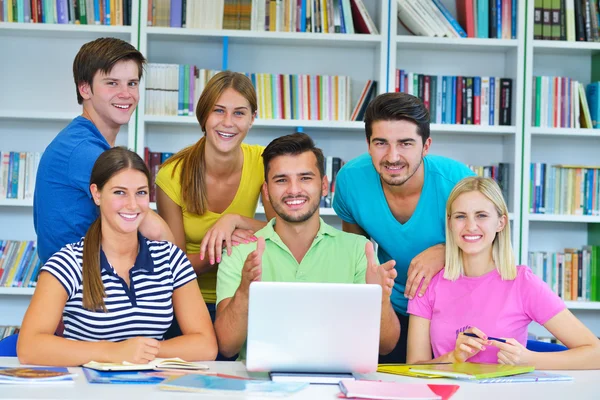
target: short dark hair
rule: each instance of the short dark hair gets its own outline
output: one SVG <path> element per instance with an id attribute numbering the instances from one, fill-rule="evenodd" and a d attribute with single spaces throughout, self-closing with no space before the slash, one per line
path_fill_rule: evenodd
<path id="1" fill-rule="evenodd" d="M 430 137 L 430 115 L 428 110 L 420 99 L 412 95 L 399 92 L 380 94 L 367 107 L 364 118 L 366 135 L 368 143 L 372 135 L 372 126 L 374 122 L 381 121 L 394 121 L 407 120 L 417 124 L 417 132 L 424 142 Z"/>
<path id="2" fill-rule="evenodd" d="M 139 73 L 138 78 L 141 79 L 143 73 L 143 69 L 146 59 L 134 46 L 127 42 L 117 38 L 100 38 L 82 45 L 73 62 L 73 75 L 76 87 L 77 97 L 78 104 L 83 104 L 83 99 L 79 91 L 79 84 L 86 83 L 91 87 L 95 74 L 99 71 L 108 74 L 117 63 L 121 61 L 133 61 L 137 64 Z"/>
<path id="3" fill-rule="evenodd" d="M 316 147 L 311 137 L 304 133 L 296 133 L 279 137 L 270 142 L 263 152 L 262 157 L 263 157 L 265 177 L 266 182 L 268 179 L 269 164 L 275 157 L 286 155 L 298 155 L 310 151 L 315 155 L 318 169 L 322 179 L 325 174 L 325 159 L 322 150 Z"/>

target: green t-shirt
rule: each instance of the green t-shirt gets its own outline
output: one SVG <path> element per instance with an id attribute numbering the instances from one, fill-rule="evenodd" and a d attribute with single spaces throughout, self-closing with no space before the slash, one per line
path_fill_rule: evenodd
<path id="1" fill-rule="evenodd" d="M 367 265 L 367 261 L 365 253 L 366 238 L 362 236 L 344 232 L 329 226 L 320 218 L 320 228 L 311 246 L 299 264 L 274 229 L 275 217 L 262 229 L 256 232 L 255 236 L 265 238 L 265 249 L 262 260 L 262 281 L 269 282 L 307 282 L 330 283 L 365 283 L 365 276 Z M 217 279 L 217 305 L 224 299 L 233 297 L 241 281 L 241 275 L 244 263 L 248 255 L 257 248 L 255 243 L 243 244 L 233 247 L 231 256 L 224 254 L 218 270 Z M 240 353 L 239 359 L 245 359 L 246 349 L 245 344 Z"/>

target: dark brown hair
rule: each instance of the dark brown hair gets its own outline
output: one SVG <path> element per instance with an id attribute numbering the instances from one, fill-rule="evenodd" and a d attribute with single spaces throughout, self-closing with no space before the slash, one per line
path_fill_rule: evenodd
<path id="1" fill-rule="evenodd" d="M 196 144 L 187 147 L 168 159 L 163 165 L 167 165 L 173 162 L 177 163 L 173 169 L 172 178 L 177 167 L 181 163 L 180 181 L 182 190 L 182 199 L 189 212 L 200 215 L 205 214 L 207 203 L 205 172 L 206 168 L 205 157 L 205 135 Z M 255 89 L 251 81 L 246 75 L 230 71 L 222 71 L 209 80 L 199 99 L 196 109 L 196 116 L 204 135 L 206 131 L 206 122 L 216 103 L 225 90 L 231 88 L 240 94 L 248 101 L 252 115 L 257 111 L 257 98 Z"/>
<path id="2" fill-rule="evenodd" d="M 430 117 L 429 112 L 421 100 L 414 96 L 405 93 L 397 92 L 382 94 L 376 97 L 367 107 L 364 118 L 366 135 L 368 143 L 372 135 L 372 123 L 379 121 L 394 121 L 407 120 L 417 124 L 417 132 L 422 139 L 423 143 L 430 137 Z"/>
<path id="3" fill-rule="evenodd" d="M 269 180 L 268 179 L 269 163 L 276 157 L 284 155 L 298 155 L 310 151 L 315 155 L 317 162 L 317 167 L 322 179 L 325 174 L 325 159 L 322 150 L 316 147 L 311 137 L 304 133 L 298 133 L 282 136 L 271 141 L 262 153 L 263 158 L 265 175 L 265 181 Z"/>
<path id="4" fill-rule="evenodd" d="M 101 229 L 101 217 L 98 217 L 91 225 L 88 230 L 84 239 L 82 280 L 83 284 L 83 308 L 94 311 L 100 310 L 107 311 L 104 302 L 105 292 L 101 276 L 100 261 Z M 99 156 L 94 165 L 91 173 L 90 184 L 95 184 L 100 191 L 113 176 L 122 171 L 128 169 L 132 169 L 144 173 L 150 184 L 150 173 L 145 163 L 138 154 L 123 147 L 114 147 L 104 152 Z"/>
<path id="5" fill-rule="evenodd" d="M 139 73 L 137 78 L 141 79 L 143 72 L 143 68 L 146 61 L 144 57 L 134 46 L 129 43 L 117 38 L 100 38 L 82 45 L 73 62 L 73 74 L 77 95 L 77 100 L 79 104 L 83 104 L 83 98 L 79 91 L 79 86 L 83 83 L 87 83 L 92 88 L 93 79 L 98 71 L 108 74 L 119 61 L 133 61 L 137 64 Z"/>

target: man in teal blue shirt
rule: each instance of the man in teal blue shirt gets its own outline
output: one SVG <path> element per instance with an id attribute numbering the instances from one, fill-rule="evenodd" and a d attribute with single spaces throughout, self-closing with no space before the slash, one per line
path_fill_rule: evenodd
<path id="1" fill-rule="evenodd" d="M 379 245 L 378 252 L 379 262 L 384 263 L 393 259 L 396 263 L 397 275 L 391 297 L 391 301 L 401 323 L 401 336 L 395 350 L 387 356 L 380 358 L 380 362 L 405 362 L 408 319 L 406 312 L 408 299 L 415 295 L 420 284 L 419 296 L 423 294 L 432 277 L 443 268 L 445 259 L 445 207 L 448 196 L 455 184 L 463 178 L 474 174 L 464 164 L 439 156 L 427 156 L 431 143 L 428 110 L 418 98 L 404 93 L 387 93 L 379 96 L 370 103 L 365 114 L 365 125 L 368 153 L 351 160 L 341 169 L 336 178 L 333 207 L 342 220 L 344 231 L 361 234 L 374 239 Z"/>

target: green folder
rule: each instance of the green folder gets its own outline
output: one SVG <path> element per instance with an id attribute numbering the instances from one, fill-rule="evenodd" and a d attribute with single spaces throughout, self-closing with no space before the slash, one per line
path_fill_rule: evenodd
<path id="1" fill-rule="evenodd" d="M 460 379 L 474 380 L 499 377 L 515 375 L 534 371 L 534 366 L 515 366 L 496 364 L 472 363 L 467 362 L 463 363 L 413 366 L 409 370 L 414 373 L 425 374 Z"/>

